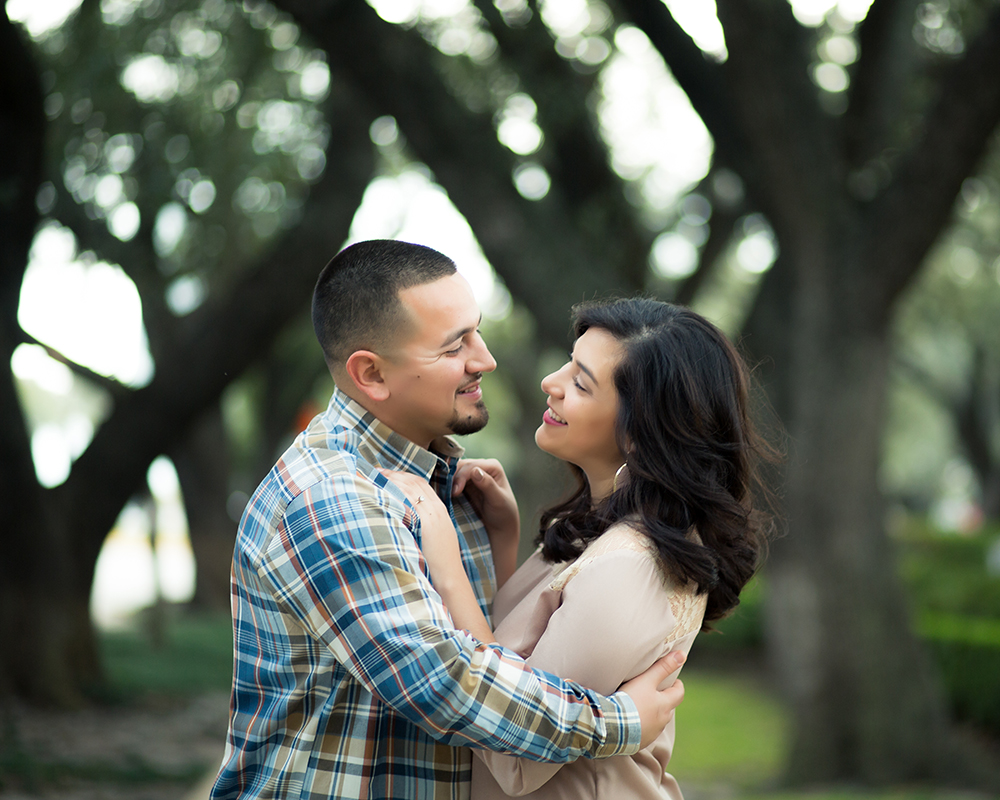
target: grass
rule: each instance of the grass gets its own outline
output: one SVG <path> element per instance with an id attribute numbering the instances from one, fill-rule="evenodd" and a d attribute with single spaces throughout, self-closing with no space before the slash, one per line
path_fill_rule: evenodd
<path id="1" fill-rule="evenodd" d="M 780 773 L 787 741 L 787 722 L 782 707 L 749 678 L 713 671 L 686 670 L 683 674 L 685 689 L 685 700 L 676 713 L 677 737 L 670 770 L 680 783 L 713 784 L 724 783 L 744 789 L 774 781 Z"/>
<path id="2" fill-rule="evenodd" d="M 859 788 L 855 790 L 796 792 L 791 793 L 783 792 L 764 794 L 747 794 L 739 795 L 739 800 L 976 800 L 971 794 L 944 791 L 940 792 L 913 790 L 895 790 L 883 791 Z"/>
<path id="3" fill-rule="evenodd" d="M 191 697 L 204 692 L 219 690 L 228 691 L 231 686 L 233 663 L 231 619 L 228 614 L 214 615 L 167 614 L 169 618 L 162 627 L 162 643 L 155 647 L 148 632 L 142 630 L 105 633 L 100 639 L 107 676 L 113 692 L 127 697 L 153 694 L 168 697 Z"/>
<path id="4" fill-rule="evenodd" d="M 954 791 L 912 787 L 877 790 L 868 788 L 827 788 L 798 791 L 768 789 L 779 784 L 791 729 L 783 706 L 757 681 L 747 675 L 719 669 L 686 669 L 683 675 L 686 690 L 684 702 L 677 711 L 677 737 L 670 768 L 686 795 L 699 800 L 873 800 L 987 800 L 986 796 Z"/>

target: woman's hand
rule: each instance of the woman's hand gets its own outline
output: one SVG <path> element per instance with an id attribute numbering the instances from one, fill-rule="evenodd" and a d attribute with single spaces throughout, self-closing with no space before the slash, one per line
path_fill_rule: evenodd
<path id="1" fill-rule="evenodd" d="M 454 581 L 459 573 L 466 580 L 456 531 L 448 510 L 433 488 L 424 478 L 409 472 L 380 470 L 391 481 L 404 492 L 414 509 L 420 521 L 421 539 L 421 548 L 427 561 L 435 587 L 440 591 L 443 584 Z"/>
<path id="2" fill-rule="evenodd" d="M 421 524 L 421 549 L 427 562 L 433 584 L 451 613 L 456 626 L 468 630 L 480 641 L 491 642 L 495 640 L 463 566 L 457 533 L 447 508 L 428 482 L 421 477 L 408 472 L 379 470 L 401 489 L 413 505 Z"/>
<path id="3" fill-rule="evenodd" d="M 421 522 L 422 538 L 427 539 L 429 534 L 434 538 L 456 538 L 456 533 L 448 510 L 428 481 L 421 476 L 408 472 L 382 469 L 379 471 L 400 489 L 401 489 L 416 511 Z"/>
<path id="4" fill-rule="evenodd" d="M 492 548 L 498 586 L 502 586 L 516 568 L 517 552 L 520 535 L 520 522 L 518 506 L 502 465 L 496 459 L 461 459 L 453 479 L 452 495 L 456 496 L 464 492 L 486 527 Z"/>

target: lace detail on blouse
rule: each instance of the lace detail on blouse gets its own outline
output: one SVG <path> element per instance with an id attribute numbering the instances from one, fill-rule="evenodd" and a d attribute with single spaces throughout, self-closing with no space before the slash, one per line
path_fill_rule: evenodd
<path id="1" fill-rule="evenodd" d="M 553 565 L 553 577 L 548 588 L 561 593 L 568 582 L 586 566 L 607 554 L 616 551 L 630 551 L 643 554 L 653 559 L 658 559 L 657 549 L 646 535 L 625 524 L 620 524 L 613 527 L 590 544 L 579 557 L 572 561 Z M 700 630 L 707 604 L 707 593 L 697 594 L 697 583 L 691 582 L 682 587 L 673 577 L 661 572 L 661 578 L 669 595 L 669 604 L 676 624 L 666 642 L 670 643 Z"/>

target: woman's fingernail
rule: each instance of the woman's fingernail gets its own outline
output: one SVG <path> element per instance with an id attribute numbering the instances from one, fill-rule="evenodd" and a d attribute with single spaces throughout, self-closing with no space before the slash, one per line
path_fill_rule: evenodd
<path id="1" fill-rule="evenodd" d="M 482 480 L 484 476 L 483 472 L 480 468 L 476 468 L 473 475 L 476 480 Z"/>

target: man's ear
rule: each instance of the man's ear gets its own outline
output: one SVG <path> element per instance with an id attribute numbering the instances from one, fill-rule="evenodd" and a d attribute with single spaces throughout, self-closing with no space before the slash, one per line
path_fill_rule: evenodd
<path id="1" fill-rule="evenodd" d="M 384 360 L 375 353 L 365 350 L 358 350 L 351 354 L 345 363 L 345 371 L 358 390 L 366 397 L 375 402 L 381 402 L 389 398 L 390 393 L 383 375 Z"/>

